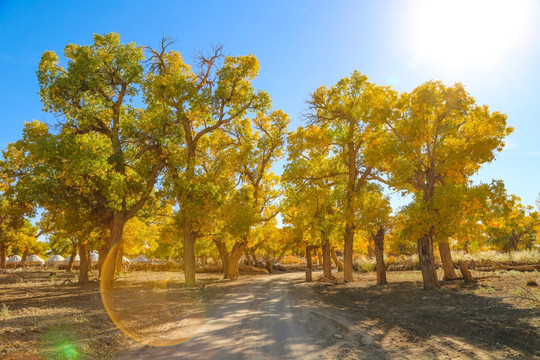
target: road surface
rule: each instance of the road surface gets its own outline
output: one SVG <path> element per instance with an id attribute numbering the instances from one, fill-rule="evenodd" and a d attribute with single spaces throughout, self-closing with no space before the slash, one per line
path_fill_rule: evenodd
<path id="1" fill-rule="evenodd" d="M 206 289 L 203 291 L 216 291 L 205 304 L 206 312 L 203 323 L 195 337 L 181 344 L 164 347 L 146 346 L 124 354 L 122 358 L 151 359 L 232 359 L 318 359 L 325 358 L 323 354 L 331 345 L 343 337 L 347 330 L 347 325 L 326 313 L 310 302 L 310 288 L 302 285 L 303 277 L 301 273 L 267 276 L 259 276 L 241 280 L 233 285 L 217 290 Z"/>

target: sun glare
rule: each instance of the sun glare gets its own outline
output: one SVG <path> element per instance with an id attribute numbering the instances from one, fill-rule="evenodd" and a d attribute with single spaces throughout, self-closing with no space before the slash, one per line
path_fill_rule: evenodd
<path id="1" fill-rule="evenodd" d="M 455 70 L 460 70 L 481 67 L 494 67 L 504 62 L 508 55 L 526 44 L 532 33 L 532 21 L 533 13 L 536 9 L 533 1 L 523 0 L 454 0 L 450 1 L 428 0 L 418 2 L 412 10 L 412 44 L 416 63 L 429 63 L 433 65 Z"/>

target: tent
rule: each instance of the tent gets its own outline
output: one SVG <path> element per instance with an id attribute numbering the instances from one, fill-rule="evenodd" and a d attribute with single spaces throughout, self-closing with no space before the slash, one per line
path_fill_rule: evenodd
<path id="1" fill-rule="evenodd" d="M 150 261 L 143 255 L 139 255 L 139 256 L 132 260 L 130 261 L 133 263 L 149 263 Z"/>
<path id="2" fill-rule="evenodd" d="M 97 253 L 91 253 L 90 258 L 93 265 L 98 263 L 99 261 L 99 254 Z"/>
<path id="3" fill-rule="evenodd" d="M 13 263 L 18 263 L 23 259 L 18 255 L 13 255 L 13 256 L 7 259 L 6 262 Z"/>
<path id="4" fill-rule="evenodd" d="M 43 265 L 46 262 L 38 256 L 36 255 L 30 255 L 27 259 L 26 261 L 30 264 L 35 263 L 33 264 L 38 263 Z"/>
<path id="5" fill-rule="evenodd" d="M 57 265 L 64 261 L 64 258 L 60 255 L 54 255 L 47 259 L 46 262 L 49 265 Z"/>
<path id="6" fill-rule="evenodd" d="M 130 260 L 124 256 L 122 258 L 123 263 L 128 263 L 128 264 L 132 261 Z"/>
<path id="7" fill-rule="evenodd" d="M 80 264 L 80 258 L 78 254 L 77 254 L 74 259 L 74 264 Z M 63 263 L 68 264 L 70 260 L 71 256 L 71 255 L 69 256 L 68 257 L 64 259 Z"/>

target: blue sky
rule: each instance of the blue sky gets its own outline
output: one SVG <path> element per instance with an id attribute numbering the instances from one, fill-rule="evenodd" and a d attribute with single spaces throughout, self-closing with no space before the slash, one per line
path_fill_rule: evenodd
<path id="1" fill-rule="evenodd" d="M 522 0 L 386 1 L 278 1 L 105 1 L 0 1 L 0 125 L 0 149 L 20 138 L 23 122 L 35 119 L 52 122 L 52 116 L 42 112 L 35 73 L 41 54 L 48 49 L 60 54 L 67 43 L 91 44 L 93 33 L 119 32 L 123 42 L 135 42 L 142 45 L 157 45 L 163 35 L 176 39 L 175 50 L 180 51 L 189 63 L 195 51 L 209 49 L 212 44 L 223 44 L 225 53 L 232 55 L 255 54 L 260 62 L 260 71 L 255 86 L 270 93 L 275 108 L 281 108 L 291 116 L 293 128 L 301 124 L 300 116 L 304 110 L 309 93 L 321 85 L 331 85 L 354 70 L 359 70 L 376 83 L 393 85 L 397 90 L 408 91 L 430 79 L 440 79 L 447 83 L 462 82 L 479 103 L 507 114 L 509 124 L 516 129 L 508 139 L 506 148 L 493 163 L 485 165 L 474 180 L 488 182 L 495 178 L 504 180 L 509 191 L 521 197 L 526 204 L 534 204 L 540 192 L 540 65 L 540 7 L 536 1 Z"/>

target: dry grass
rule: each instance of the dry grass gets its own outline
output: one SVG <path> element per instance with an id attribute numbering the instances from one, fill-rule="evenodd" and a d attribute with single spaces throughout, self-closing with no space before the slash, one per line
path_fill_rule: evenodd
<path id="1" fill-rule="evenodd" d="M 11 272 L 0 275 L 0 358 L 22 358 L 27 359 L 39 355 L 41 359 L 66 359 L 93 358 L 97 359 L 114 358 L 117 353 L 135 342 L 121 330 L 112 321 L 103 305 L 98 282 L 94 281 L 87 284 L 63 283 L 66 279 L 74 280 L 74 275 L 59 271 L 54 278 L 50 278 L 50 269 L 46 271 Z M 183 274 L 176 272 L 159 272 L 142 271 L 129 273 L 119 278 L 111 308 L 117 323 L 123 324 L 125 332 L 132 335 L 150 339 L 160 330 L 159 326 L 164 322 L 169 324 L 182 320 L 171 315 L 184 317 L 188 302 L 182 286 Z M 197 276 L 201 284 L 218 281 L 221 277 L 216 274 L 202 274 Z"/>

